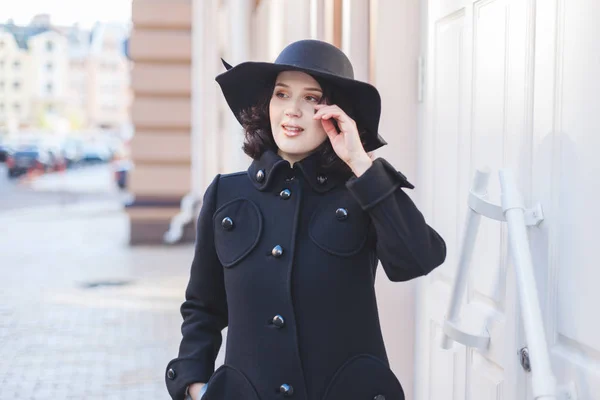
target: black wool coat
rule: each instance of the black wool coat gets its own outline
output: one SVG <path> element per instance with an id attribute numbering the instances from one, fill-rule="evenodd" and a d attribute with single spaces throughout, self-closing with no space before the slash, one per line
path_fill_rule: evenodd
<path id="1" fill-rule="evenodd" d="M 390 369 L 381 332 L 374 286 L 378 260 L 390 281 L 405 281 L 427 274 L 445 261 L 446 249 L 443 239 L 427 222 L 403 189 L 414 187 L 384 159 L 378 158 L 363 175 L 347 179 L 320 171 L 317 156 L 313 154 L 292 166 L 273 152 L 267 151 L 244 172 L 217 176 L 206 191 L 198 221 L 196 247 L 185 301 L 181 307 L 183 336 L 178 356 L 167 365 L 165 378 L 169 393 L 174 400 L 183 400 L 187 385 L 196 382 L 209 382 L 204 400 L 400 400 L 405 398 L 400 383 Z M 215 359 L 222 342 L 221 329 L 228 328 L 225 364 L 214 371 Z"/>

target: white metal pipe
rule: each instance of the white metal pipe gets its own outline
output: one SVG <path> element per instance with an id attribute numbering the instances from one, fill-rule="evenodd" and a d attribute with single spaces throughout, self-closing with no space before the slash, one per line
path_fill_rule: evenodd
<path id="1" fill-rule="evenodd" d="M 557 392 L 556 381 L 552 371 L 538 296 L 524 215 L 525 209 L 522 199 L 517 189 L 516 183 L 512 174 L 509 170 L 501 170 L 499 174 L 502 191 L 502 206 L 508 223 L 510 251 L 515 269 L 525 332 L 529 353 L 532 375 L 532 390 L 535 400 L 549 400 L 557 398 Z"/>
<path id="2" fill-rule="evenodd" d="M 456 322 L 460 315 L 460 311 L 468 280 L 469 268 L 476 240 L 478 230 L 480 223 L 481 215 L 469 208 L 467 214 L 465 229 L 463 235 L 458 266 L 451 296 L 446 316 L 446 320 L 450 322 Z M 476 170 L 471 191 L 471 193 L 479 197 L 485 196 L 490 174 L 490 170 L 487 167 L 480 170 Z M 452 347 L 452 340 L 445 332 L 442 337 L 441 347 L 446 350 Z"/>

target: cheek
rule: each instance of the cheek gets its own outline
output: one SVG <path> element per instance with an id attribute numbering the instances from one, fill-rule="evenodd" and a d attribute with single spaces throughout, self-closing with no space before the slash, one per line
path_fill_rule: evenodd
<path id="1" fill-rule="evenodd" d="M 320 120 L 313 120 L 311 115 L 311 122 L 312 122 L 311 126 L 312 130 L 316 136 L 320 138 L 322 137 L 326 137 L 327 135 Z"/>

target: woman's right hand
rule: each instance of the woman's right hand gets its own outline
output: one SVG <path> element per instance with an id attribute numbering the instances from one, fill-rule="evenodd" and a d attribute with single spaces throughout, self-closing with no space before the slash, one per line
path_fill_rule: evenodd
<path id="1" fill-rule="evenodd" d="M 193 400 L 199 400 L 198 397 L 201 390 L 205 385 L 205 383 L 194 383 L 190 385 L 189 389 L 189 393 Z"/>

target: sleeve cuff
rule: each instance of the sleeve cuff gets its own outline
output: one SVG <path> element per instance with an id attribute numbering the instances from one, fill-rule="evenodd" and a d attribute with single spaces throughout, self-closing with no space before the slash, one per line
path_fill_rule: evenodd
<path id="1" fill-rule="evenodd" d="M 378 158 L 373 161 L 373 165 L 359 177 L 352 177 L 347 181 L 346 186 L 350 191 L 364 210 L 368 210 L 383 200 L 394 192 L 400 187 L 414 189 L 414 187 L 401 172 L 397 171 L 388 161 L 382 158 Z"/>

